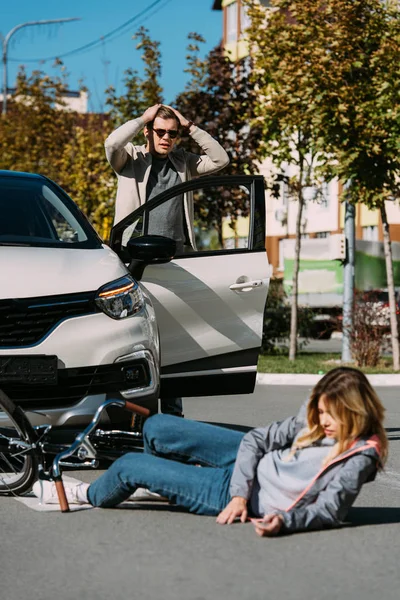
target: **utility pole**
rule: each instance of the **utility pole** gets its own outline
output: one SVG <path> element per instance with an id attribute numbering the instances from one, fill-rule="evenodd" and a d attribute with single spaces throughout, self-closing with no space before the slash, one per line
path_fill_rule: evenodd
<path id="1" fill-rule="evenodd" d="M 16 32 L 22 28 L 31 26 L 51 24 L 74 21 L 80 20 L 80 18 L 62 18 L 60 19 L 45 20 L 37 21 L 27 22 L 20 24 L 16 26 L 8 32 L 3 41 L 2 57 L 3 65 L 3 103 L 2 114 L 5 115 L 7 111 L 7 92 L 8 88 L 7 65 L 7 56 L 8 44 L 11 38 Z"/>
<path id="2" fill-rule="evenodd" d="M 346 247 L 346 255 L 344 263 L 344 284 L 343 295 L 342 348 L 342 352 L 341 361 L 345 363 L 350 362 L 352 358 L 351 349 L 351 335 L 353 324 L 354 302 L 354 288 L 355 266 L 355 205 L 349 202 L 348 198 L 345 199 L 345 222 L 344 227 Z M 345 194 L 348 195 L 348 191 L 350 182 L 345 185 Z"/>

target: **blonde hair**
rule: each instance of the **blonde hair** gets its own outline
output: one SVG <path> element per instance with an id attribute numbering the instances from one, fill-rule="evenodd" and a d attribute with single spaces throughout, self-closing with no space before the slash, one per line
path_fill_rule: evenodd
<path id="1" fill-rule="evenodd" d="M 331 460 L 348 449 L 357 438 L 376 435 L 379 443 L 380 463 L 377 468 L 382 468 L 388 454 L 388 442 L 383 423 L 385 410 L 379 398 L 364 374 L 357 369 L 346 367 L 339 367 L 330 371 L 317 383 L 312 392 L 307 407 L 307 418 L 308 428 L 296 441 L 292 449 L 293 454 L 297 449 L 304 448 L 325 437 L 324 431 L 319 421 L 318 401 L 322 396 L 327 409 L 338 424 L 338 439 L 326 462 Z"/>

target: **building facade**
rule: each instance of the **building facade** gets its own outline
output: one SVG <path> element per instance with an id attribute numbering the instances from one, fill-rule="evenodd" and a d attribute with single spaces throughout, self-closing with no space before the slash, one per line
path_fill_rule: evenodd
<path id="1" fill-rule="evenodd" d="M 83 90 L 75 91 L 69 90 L 64 93 L 62 97 L 63 101 L 63 105 L 57 105 L 58 109 L 74 111 L 81 114 L 86 114 L 88 111 L 88 93 Z M 7 102 L 14 97 L 16 90 L 15 88 L 8 88 Z M 0 108 L 2 108 L 3 100 L 3 93 L 0 93 Z"/>
<path id="2" fill-rule="evenodd" d="M 302 222 L 302 237 L 307 240 L 326 238 L 343 232 L 344 224 L 344 206 L 342 202 L 342 186 L 336 179 L 317 188 L 306 188 L 307 199 Z M 266 244 L 269 260 L 273 267 L 275 276 L 283 278 L 285 255 L 284 257 L 285 240 L 294 239 L 298 206 L 296 201 L 289 196 L 288 191 L 282 183 L 278 199 L 266 193 L 266 212 L 267 218 L 266 229 L 267 235 Z M 239 60 L 249 54 L 249 47 L 246 41 L 245 32 L 248 22 L 248 17 L 242 0 L 215 0 L 212 9 L 222 11 L 223 44 L 226 51 L 233 60 Z M 361 204 L 356 206 L 356 239 L 365 242 L 382 242 L 383 238 L 382 222 L 378 210 L 369 210 Z M 400 242 L 400 210 L 399 201 L 386 202 L 386 206 L 392 242 Z M 274 169 L 271 161 L 267 160 L 260 165 L 260 173 L 268 178 Z M 288 166 L 283 174 L 289 177 L 294 174 L 292 166 Z M 259 0 L 267 8 L 271 3 L 267 0 Z"/>

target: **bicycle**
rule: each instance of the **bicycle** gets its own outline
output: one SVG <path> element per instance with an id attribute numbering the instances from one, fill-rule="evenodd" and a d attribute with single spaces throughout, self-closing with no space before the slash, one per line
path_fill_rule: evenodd
<path id="1" fill-rule="evenodd" d="M 145 418 L 150 415 L 150 410 L 123 399 L 110 399 L 102 403 L 85 429 L 77 434 L 73 433 L 74 438 L 72 442 L 54 439 L 52 425 L 32 426 L 22 408 L 18 407 L 0 388 L 0 410 L 6 414 L 11 424 L 0 428 L 0 495 L 23 495 L 30 489 L 36 479 L 54 480 L 60 504 L 61 512 L 68 512 L 69 508 L 62 479 L 62 468 L 98 468 L 101 461 L 112 461 L 126 452 L 142 451 L 142 436 L 140 432 L 98 428 L 103 412 L 112 406 L 117 406 Z M 50 457 L 54 457 L 50 462 Z"/>

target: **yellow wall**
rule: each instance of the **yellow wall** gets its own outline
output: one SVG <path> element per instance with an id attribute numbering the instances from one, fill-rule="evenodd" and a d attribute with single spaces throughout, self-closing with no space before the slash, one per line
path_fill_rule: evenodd
<path id="1" fill-rule="evenodd" d="M 236 224 L 236 229 L 235 231 L 229 226 L 230 220 L 226 219 L 223 220 L 222 229 L 222 235 L 224 239 L 236 237 L 248 237 L 249 231 L 249 217 L 238 217 Z"/>
<path id="2" fill-rule="evenodd" d="M 231 42 L 226 42 L 224 46 L 225 52 L 229 55 L 230 59 L 234 61 L 239 60 L 243 58 L 249 54 L 249 48 L 248 43 L 243 37 Z M 238 11 L 240 11 L 240 3 L 236 0 L 222 0 L 222 6 L 223 8 L 235 2 L 239 3 L 238 4 Z"/>
<path id="3" fill-rule="evenodd" d="M 356 209 L 356 213 L 360 212 L 360 221 L 358 221 L 358 214 L 356 216 L 357 223 L 362 227 L 371 226 L 377 226 L 379 223 L 379 210 L 369 210 L 365 205 L 361 204 L 357 204 Z M 340 205 L 340 228 L 344 228 L 344 223 L 345 203 L 341 202 Z"/>
<path id="4" fill-rule="evenodd" d="M 358 210 L 360 210 L 360 224 L 362 227 L 367 226 L 374 226 L 378 225 L 379 221 L 379 210 L 369 210 L 366 206 L 361 204 L 362 205 L 358 205 Z"/>

